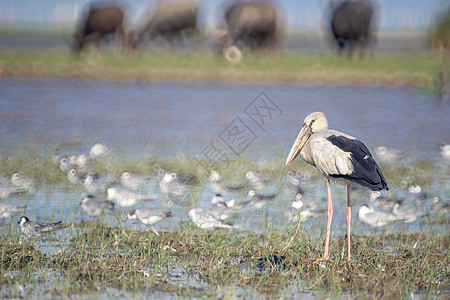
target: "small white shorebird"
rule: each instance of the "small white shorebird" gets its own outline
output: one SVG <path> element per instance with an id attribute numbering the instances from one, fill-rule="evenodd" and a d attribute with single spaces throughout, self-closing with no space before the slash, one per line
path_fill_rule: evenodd
<path id="1" fill-rule="evenodd" d="M 108 147 L 103 144 L 99 142 L 97 142 L 91 146 L 89 153 L 89 156 L 94 159 L 106 156 L 112 153 L 110 149 L 108 149 Z"/>
<path id="2" fill-rule="evenodd" d="M 440 152 L 441 156 L 446 162 L 450 162 L 450 144 L 443 144 L 440 148 Z"/>
<path id="3" fill-rule="evenodd" d="M 377 211 L 370 205 L 366 204 L 365 204 L 360 207 L 358 214 L 359 220 L 373 227 L 381 227 L 386 225 L 392 222 L 398 221 L 398 217 L 394 216 L 393 214 Z"/>
<path id="4" fill-rule="evenodd" d="M 206 212 L 211 215 L 215 217 L 217 220 L 221 220 L 222 221 L 227 219 L 234 213 L 236 213 L 236 210 L 225 205 L 226 202 L 218 202 L 220 203 L 213 204 L 208 208 Z"/>
<path id="5" fill-rule="evenodd" d="M 446 214 L 450 207 L 450 201 L 448 200 L 441 199 L 438 197 L 433 197 L 431 200 L 432 208 L 432 212 L 435 213 L 440 213 L 442 212 Z"/>
<path id="6" fill-rule="evenodd" d="M 304 223 L 323 214 L 326 210 L 319 206 L 326 200 L 322 199 L 314 199 L 310 198 L 306 199 L 302 194 L 297 194 L 294 201 L 291 203 L 291 207 L 285 213 L 291 222 L 299 222 Z"/>
<path id="7" fill-rule="evenodd" d="M 59 165 L 60 161 L 64 156 L 61 151 L 62 150 L 58 148 L 56 149 L 52 152 L 52 162 L 57 166 Z"/>
<path id="8" fill-rule="evenodd" d="M 309 164 L 315 167 L 325 176 L 327 184 L 328 212 L 328 216 L 325 245 L 324 253 L 322 257 L 314 261 L 331 261 L 329 254 L 329 244 L 333 211 L 331 195 L 330 181 L 347 186 L 347 237 L 348 241 L 347 246 L 348 255 L 347 262 L 351 264 L 351 254 L 350 256 L 351 242 L 350 226 L 351 220 L 350 186 L 358 186 L 368 188 L 375 191 L 380 190 L 389 189 L 382 173 L 367 147 L 362 142 L 351 136 L 341 132 L 328 129 L 328 121 L 323 112 L 313 112 L 304 119 L 303 125 L 290 151 L 286 160 L 286 165 L 291 164 L 295 159 L 299 155 Z"/>
<path id="9" fill-rule="evenodd" d="M 106 201 L 98 199 L 95 199 L 93 195 L 88 195 L 84 197 L 83 198 L 81 204 L 82 209 L 90 216 L 95 217 L 95 216 L 99 216 L 105 212 L 108 211 L 113 211 L 114 209 L 114 202 L 110 201 Z"/>
<path id="10" fill-rule="evenodd" d="M 16 194 L 22 194 L 27 192 L 28 190 L 24 188 L 15 187 L 3 181 L 0 181 L 0 198 L 7 198 L 11 195 Z"/>
<path id="11" fill-rule="evenodd" d="M 270 202 L 273 201 L 276 196 L 275 194 L 260 194 L 256 193 L 256 191 L 252 189 L 250 189 L 247 194 L 247 199 L 250 204 L 254 207 L 258 209 L 262 208 Z"/>
<path id="12" fill-rule="evenodd" d="M 382 195 L 380 191 L 371 191 L 370 194 L 370 200 L 373 205 L 382 209 L 390 209 L 394 206 L 395 202 L 393 199 L 392 199 L 387 195 Z"/>
<path id="13" fill-rule="evenodd" d="M 67 174 L 67 177 L 70 183 L 74 185 L 80 184 L 84 184 L 83 183 L 85 179 L 85 175 L 84 175 L 80 173 L 75 169 L 71 169 Z"/>
<path id="14" fill-rule="evenodd" d="M 291 204 L 291 207 L 295 209 L 310 208 L 314 208 L 319 207 L 324 201 L 325 203 L 325 199 L 321 198 L 320 199 L 316 199 L 309 197 L 304 196 L 304 195 L 299 193 L 295 196 L 294 200 Z"/>
<path id="15" fill-rule="evenodd" d="M 14 214 L 18 212 L 22 212 L 25 210 L 26 206 L 23 206 L 0 202 L 0 218 L 9 218 Z"/>
<path id="16" fill-rule="evenodd" d="M 380 146 L 376 148 L 376 153 L 380 160 L 386 163 L 392 163 L 404 158 L 407 156 L 407 151 L 400 150 L 387 148 L 386 146 Z"/>
<path id="17" fill-rule="evenodd" d="M 89 169 L 92 163 L 92 159 L 85 154 L 81 154 L 79 155 L 71 155 L 69 158 L 69 163 L 70 163 L 77 166 L 77 170 L 81 170 L 86 171 Z"/>
<path id="18" fill-rule="evenodd" d="M 83 153 L 82 154 L 76 155 L 71 155 L 69 158 L 69 162 L 72 164 L 77 166 L 77 169 L 86 170 L 90 167 L 93 161 L 91 160 L 93 159 Z"/>
<path id="19" fill-rule="evenodd" d="M 415 204 L 419 206 L 422 205 L 423 205 L 427 198 L 427 194 L 425 193 L 420 185 L 416 184 L 411 184 L 408 189 L 409 195 L 410 200 L 415 202 Z"/>
<path id="20" fill-rule="evenodd" d="M 223 206 L 225 206 L 231 208 L 236 208 L 238 209 L 248 204 L 248 201 L 247 201 L 243 203 L 237 203 L 236 199 L 233 199 L 226 201 L 224 197 L 220 194 L 215 194 L 211 200 L 211 204 L 215 205 L 216 204 L 220 204 Z"/>
<path id="21" fill-rule="evenodd" d="M 232 191 L 236 191 L 241 189 L 244 187 L 241 185 L 224 185 L 221 175 L 217 172 L 217 171 L 213 170 L 210 173 L 209 178 L 211 185 L 212 191 L 216 194 L 226 195 L 230 192 Z"/>
<path id="22" fill-rule="evenodd" d="M 143 207 L 138 209 L 130 211 L 127 215 L 128 220 L 129 219 L 137 219 L 142 223 L 146 225 L 151 225 L 163 219 L 168 218 L 172 216 L 172 213 L 169 211 L 165 211 L 158 209 L 154 209 L 146 207 Z M 152 227 L 151 229 L 155 234 L 159 235 L 159 233 L 155 230 Z"/>
<path id="23" fill-rule="evenodd" d="M 107 189 L 117 182 L 114 179 L 105 177 L 101 177 L 97 175 L 87 175 L 85 179 L 84 180 L 83 184 L 87 192 L 91 194 L 102 194 L 106 193 Z"/>
<path id="24" fill-rule="evenodd" d="M 289 220 L 290 222 L 294 222 L 294 223 L 298 222 L 303 223 L 307 222 L 322 215 L 322 214 L 327 210 L 318 208 L 319 209 L 312 209 L 308 208 L 303 210 L 296 210 L 291 208 L 286 211 L 285 210 L 285 215 Z"/>
<path id="25" fill-rule="evenodd" d="M 212 215 L 204 211 L 203 209 L 199 208 L 194 208 L 189 211 L 189 216 L 192 220 L 195 225 L 202 229 L 209 230 L 207 229 L 224 228 L 240 228 L 237 226 L 232 226 L 224 223 L 218 220 Z"/>
<path id="26" fill-rule="evenodd" d="M 259 176 L 255 171 L 248 171 L 246 174 L 247 182 L 249 190 L 250 189 L 257 190 L 261 190 L 265 188 L 265 184 L 264 183 Z"/>
<path id="27" fill-rule="evenodd" d="M 82 168 L 86 166 L 90 163 L 90 159 L 87 154 L 82 154 L 76 155 L 74 154 L 70 156 L 69 155 L 68 159 L 70 163 L 76 165 L 78 169 L 79 168 Z"/>
<path id="28" fill-rule="evenodd" d="M 207 210 L 208 213 L 212 215 L 219 220 L 224 220 L 228 218 L 233 214 L 239 212 L 241 208 L 248 204 L 249 201 L 242 203 L 237 204 L 237 200 L 233 199 L 226 201 L 221 194 L 216 194 L 211 201 L 211 206 Z"/>
<path id="29" fill-rule="evenodd" d="M 155 199 L 158 198 L 158 195 L 150 195 L 142 194 L 120 187 L 111 187 L 107 189 L 107 199 L 113 201 L 121 207 L 121 208 L 133 206 L 142 201 Z"/>
<path id="30" fill-rule="evenodd" d="M 141 187 L 146 186 L 151 184 L 151 178 L 140 175 L 131 173 L 131 172 L 126 171 L 124 172 L 123 172 L 120 178 L 122 185 L 123 185 L 128 188 L 131 189 L 135 190 Z"/>
<path id="31" fill-rule="evenodd" d="M 301 194 L 305 194 L 305 190 L 303 186 L 304 182 L 305 182 L 303 178 L 294 174 L 290 171 L 287 175 L 286 178 L 286 182 L 283 190 L 284 192 L 284 197 L 289 198 L 293 198 L 297 196 L 295 195 Z"/>
<path id="32" fill-rule="evenodd" d="M 212 197 L 211 202 L 211 204 L 223 203 L 227 203 L 227 202 L 223 196 L 222 194 L 218 193 L 217 193 Z M 231 203 L 230 207 L 234 205 L 235 200 L 234 199 L 229 201 L 232 201 L 232 205 Z M 228 206 L 228 204 L 225 205 Z"/>
<path id="33" fill-rule="evenodd" d="M 408 207 L 404 204 L 398 202 L 394 204 L 392 211 L 393 215 L 395 215 L 398 219 L 399 220 L 405 223 L 410 223 L 415 221 L 420 217 L 424 216 L 425 214 L 417 211 Z"/>
<path id="34" fill-rule="evenodd" d="M 66 174 L 72 169 L 77 169 L 77 165 L 70 163 L 68 158 L 66 157 L 61 157 L 61 159 L 59 161 L 59 167 L 62 172 Z"/>
<path id="35" fill-rule="evenodd" d="M 31 193 L 35 191 L 35 182 L 34 180 L 24 176 L 21 174 L 17 172 L 11 176 L 11 182 L 14 187 L 26 189 L 27 191 Z"/>
<path id="36" fill-rule="evenodd" d="M 141 222 L 146 225 L 151 225 L 163 219 L 168 218 L 172 216 L 172 213 L 169 211 L 164 211 L 159 209 L 155 209 L 146 207 L 143 207 L 138 209 L 130 211 L 127 215 L 128 219 L 137 219 Z"/>
<path id="37" fill-rule="evenodd" d="M 212 191 L 216 194 L 227 195 L 228 193 L 228 191 L 223 184 L 221 175 L 217 172 L 213 170 L 210 172 L 209 179 L 209 180 L 211 184 Z"/>
<path id="38" fill-rule="evenodd" d="M 187 188 L 187 178 L 185 178 L 179 174 L 178 174 L 174 172 L 170 172 L 162 171 L 163 175 L 159 182 L 160 189 L 163 194 L 167 194 L 173 196 L 179 196 L 183 195 Z"/>
<path id="39" fill-rule="evenodd" d="M 26 216 L 22 216 L 18 222 L 20 229 L 22 233 L 29 237 L 33 236 L 37 236 L 38 237 L 43 235 L 41 234 L 43 234 L 51 232 L 65 228 L 68 225 L 63 225 L 61 221 L 53 223 L 49 223 L 34 221 L 30 221 Z"/>

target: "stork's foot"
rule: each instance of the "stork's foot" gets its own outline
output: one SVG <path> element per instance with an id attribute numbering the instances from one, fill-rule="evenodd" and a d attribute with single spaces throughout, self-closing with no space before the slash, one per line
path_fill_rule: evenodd
<path id="1" fill-rule="evenodd" d="M 352 258 L 348 258 L 347 260 L 347 264 L 349 268 L 354 266 L 354 264 L 352 260 L 350 259 Z"/>
<path id="2" fill-rule="evenodd" d="M 328 262 L 332 263 L 333 261 L 328 255 L 327 256 L 323 256 L 322 258 L 313 259 L 312 263 L 315 264 L 321 262 Z"/>

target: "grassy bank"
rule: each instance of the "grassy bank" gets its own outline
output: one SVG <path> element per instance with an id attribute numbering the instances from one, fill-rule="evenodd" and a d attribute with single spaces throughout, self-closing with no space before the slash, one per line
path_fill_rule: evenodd
<path id="1" fill-rule="evenodd" d="M 247 291 L 250 297 L 295 298 L 312 295 L 335 298 L 343 296 L 382 299 L 407 298 L 417 293 L 423 298 L 446 296 L 450 290 L 448 269 L 450 238 L 444 227 L 449 223 L 447 214 L 428 216 L 420 233 L 411 233 L 406 225 L 392 234 L 352 235 L 353 266 L 348 267 L 346 261 L 346 240 L 344 235 L 335 235 L 331 241 L 333 263 L 311 264 L 312 259 L 319 257 L 323 250 L 323 236 L 317 237 L 312 230 L 301 229 L 291 242 L 297 224 L 278 227 L 270 223 L 257 234 L 246 229 L 205 232 L 198 229 L 190 222 L 182 221 L 170 232 L 160 231 L 160 237 L 149 231 L 139 231 L 126 226 L 121 212 L 115 212 L 115 227 L 104 224 L 101 219 L 89 222 L 70 219 L 63 220 L 74 224 L 62 232 L 61 239 L 51 234 L 46 238 L 35 240 L 18 237 L 18 229 L 14 219 L 3 219 L 0 237 L 0 287 L 4 298 L 41 298 L 45 296 L 71 298 L 75 295 L 92 296 L 115 296 L 129 293 L 181 295 L 187 297 L 234 298 L 223 291 L 235 290 L 234 297 L 243 297 Z M 51 160 L 51 153 L 43 153 L 32 147 L 0 156 L 0 177 L 7 177 L 19 170 L 24 175 L 38 180 L 38 190 L 50 190 L 56 185 L 69 185 L 66 177 Z M 153 157 L 131 160 L 112 158 L 105 161 L 95 161 L 92 166 L 92 172 L 119 176 L 124 170 L 155 176 L 159 168 L 185 172 L 195 175 L 199 187 L 204 190 L 209 180 L 194 158 L 164 160 Z M 380 165 L 392 188 L 398 187 L 404 178 L 428 188 L 446 186 L 447 177 L 436 175 L 447 170 L 445 166 L 438 167 L 430 161 L 417 161 L 410 164 Z M 218 169 L 228 179 L 237 171 L 245 183 L 245 170 L 254 169 L 275 182 L 282 181 L 287 171 L 282 158 L 275 158 L 259 166 L 242 156 L 225 169 Z M 36 197 L 44 197 L 39 194 L 26 196 L 31 208 Z M 313 183 L 324 178 L 317 172 L 311 172 Z M 302 162 L 301 170 L 313 170 Z M 192 196 L 198 201 L 201 193 Z"/>
<path id="2" fill-rule="evenodd" d="M 19 242 L 13 238 L 3 237 L 0 243 L 0 258 L 2 265 L 0 284 L 12 297 L 17 296 L 14 287 L 22 285 L 32 290 L 33 278 L 40 273 L 39 281 L 35 282 L 44 294 L 66 297 L 75 294 L 101 293 L 110 288 L 116 288 L 126 291 L 162 292 L 194 296 L 223 297 L 215 287 L 222 286 L 256 290 L 266 296 L 275 296 L 294 282 L 302 282 L 301 287 L 293 289 L 294 294 L 299 295 L 315 290 L 321 294 L 335 296 L 344 293 L 361 296 L 370 295 L 379 298 L 405 298 L 417 292 L 426 297 L 443 293 L 448 289 L 448 257 L 446 253 L 449 246 L 449 236 L 432 234 L 399 234 L 383 236 L 355 237 L 353 246 L 354 264 L 348 268 L 345 258 L 336 257 L 334 263 L 312 264 L 310 260 L 322 254 L 316 240 L 304 232 L 285 250 L 290 237 L 273 233 L 257 235 L 248 233 L 232 234 L 227 231 L 201 232 L 189 225 L 184 225 L 178 233 L 162 233 L 159 237 L 150 232 L 138 232 L 96 224 L 86 233 L 79 233 L 76 237 L 60 246 L 61 250 L 54 255 L 42 254 L 37 244 L 32 241 Z M 336 249 L 345 248 L 345 239 L 332 240 L 331 248 Z M 41 289 L 44 281 L 56 281 L 56 285 L 47 289 Z M 191 285 L 177 284 L 181 273 Z"/>
<path id="3" fill-rule="evenodd" d="M 78 60 L 71 56 L 68 50 L 32 50 L 3 48 L 0 52 L 0 73 L 2 77 L 19 76 L 67 77 L 154 80 L 163 80 L 246 81 L 256 81 L 348 84 L 412 85 L 428 88 L 434 87 L 439 66 L 439 59 L 430 52 L 424 53 L 378 53 L 363 60 L 356 57 L 350 60 L 345 57 L 337 57 L 329 52 L 265 53 L 247 55 L 240 64 L 234 65 L 227 63 L 224 59 L 209 52 L 181 52 L 173 51 L 169 52 L 162 50 L 150 52 L 143 51 L 127 54 L 114 54 L 103 52 L 84 53 Z"/>

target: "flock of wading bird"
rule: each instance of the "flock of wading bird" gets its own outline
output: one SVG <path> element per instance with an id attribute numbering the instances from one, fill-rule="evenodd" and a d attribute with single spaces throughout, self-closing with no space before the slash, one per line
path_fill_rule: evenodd
<path id="1" fill-rule="evenodd" d="M 109 1 L 93 2 L 87 5 L 82 12 L 74 34 L 71 48 L 77 55 L 90 44 L 98 45 L 108 36 L 115 35 L 116 45 L 128 50 L 134 49 L 147 40 L 152 42 L 158 39 L 163 40 L 166 44 L 173 45 L 174 41 L 182 41 L 190 39 L 195 36 L 203 37 L 232 63 L 241 62 L 243 50 L 252 51 L 263 49 L 272 49 L 276 48 L 282 35 L 283 11 L 281 4 L 268 1 L 224 1 L 223 6 L 223 14 L 218 18 L 216 29 L 199 30 L 198 12 L 202 10 L 198 3 L 185 0 L 163 1 L 156 4 L 148 11 L 142 12 L 139 24 L 134 26 L 130 26 L 131 21 L 126 11 L 127 4 Z M 329 27 L 328 34 L 330 41 L 336 45 L 339 53 L 348 48 L 349 57 L 355 48 L 360 48 L 362 56 L 366 47 L 373 46 L 376 15 L 376 5 L 368 0 L 357 0 L 355 1 L 330 1 L 329 9 L 325 12 Z"/>
<path id="2" fill-rule="evenodd" d="M 409 193 L 409 202 L 423 208 L 425 202 L 429 202 L 429 210 L 409 208 L 404 202 L 390 198 L 380 192 L 388 189 L 388 185 L 374 158 L 366 146 L 359 140 L 347 134 L 334 130 L 328 129 L 328 122 L 323 112 L 313 112 L 305 118 L 303 125 L 287 157 L 286 165 L 291 164 L 298 155 L 324 175 L 326 180 L 328 202 L 326 238 L 323 256 L 316 261 L 330 261 L 329 246 L 333 209 L 330 182 L 347 186 L 347 216 L 348 262 L 351 263 L 350 248 L 351 201 L 350 194 L 352 187 L 371 189 L 370 202 L 361 206 L 358 213 L 360 221 L 374 227 L 382 227 L 394 222 L 413 222 L 427 214 L 448 213 L 449 199 L 441 199 L 427 195 L 419 185 L 405 183 Z M 184 197 L 191 187 L 192 177 L 160 169 L 157 177 L 140 175 L 125 171 L 119 178 L 93 173 L 91 164 L 96 160 L 108 161 L 114 153 L 101 143 L 95 143 L 87 154 L 65 156 L 55 151 L 52 158 L 55 164 L 65 175 L 70 183 L 84 186 L 86 193 L 82 196 L 81 207 L 90 218 L 114 211 L 115 205 L 119 206 L 121 215 L 125 215 L 127 219 L 136 219 L 146 225 L 151 225 L 172 215 L 169 210 L 147 206 L 131 209 L 138 204 L 142 204 L 157 198 L 163 198 L 167 209 L 178 197 Z M 254 170 L 246 173 L 247 184 L 226 184 L 218 172 L 210 170 L 209 181 L 213 195 L 209 209 L 191 208 L 187 214 L 194 224 L 203 230 L 212 230 L 216 228 L 242 228 L 223 222 L 234 215 L 238 215 L 246 209 L 258 210 L 270 204 L 278 195 L 274 193 L 268 194 L 261 193 L 267 184 Z M 289 199 L 293 202 L 284 214 L 291 220 L 300 224 L 322 215 L 325 211 L 323 207 L 325 199 L 315 199 L 309 196 L 307 190 L 310 179 L 309 173 L 295 173 L 289 172 L 280 194 L 283 199 Z M 10 179 L 4 178 L 0 183 L 0 197 L 5 198 L 13 194 L 33 193 L 36 189 L 35 180 L 27 178 L 19 173 L 14 173 Z M 37 236 L 67 227 L 62 222 L 50 223 L 32 221 L 23 215 L 18 222 L 22 233 L 28 236 Z M 400 159 L 408 153 L 380 146 L 376 150 L 378 157 L 389 162 Z M 9 218 L 25 210 L 25 206 L 19 206 L 0 201 L 0 218 Z M 140 188 L 155 185 L 156 181 L 159 186 L 160 193 L 150 195 L 138 192 Z M 247 192 L 246 200 L 239 202 L 234 199 L 229 199 L 229 195 L 242 189 Z M 450 163 L 450 145 L 443 145 L 441 149 L 442 158 L 446 164 Z M 154 233 L 159 233 L 149 226 Z"/>

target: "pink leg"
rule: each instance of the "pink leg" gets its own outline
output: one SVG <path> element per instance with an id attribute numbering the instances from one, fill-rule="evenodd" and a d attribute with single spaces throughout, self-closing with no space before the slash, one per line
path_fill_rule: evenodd
<path id="1" fill-rule="evenodd" d="M 325 247 L 323 257 L 315 260 L 315 262 L 324 261 L 332 261 L 329 255 L 329 245 L 331 229 L 332 218 L 333 212 L 332 204 L 331 191 L 330 182 L 331 181 L 327 180 L 327 191 L 328 205 L 327 218 L 328 216 L 327 225 L 326 238 L 325 243 Z"/>
<path id="2" fill-rule="evenodd" d="M 351 237 L 350 233 L 351 217 L 350 195 L 350 185 L 347 185 L 347 218 L 346 216 L 347 224 L 347 231 L 348 249 L 348 257 L 347 262 L 350 266 L 351 262 L 351 256 L 350 252 L 351 246 Z"/>

